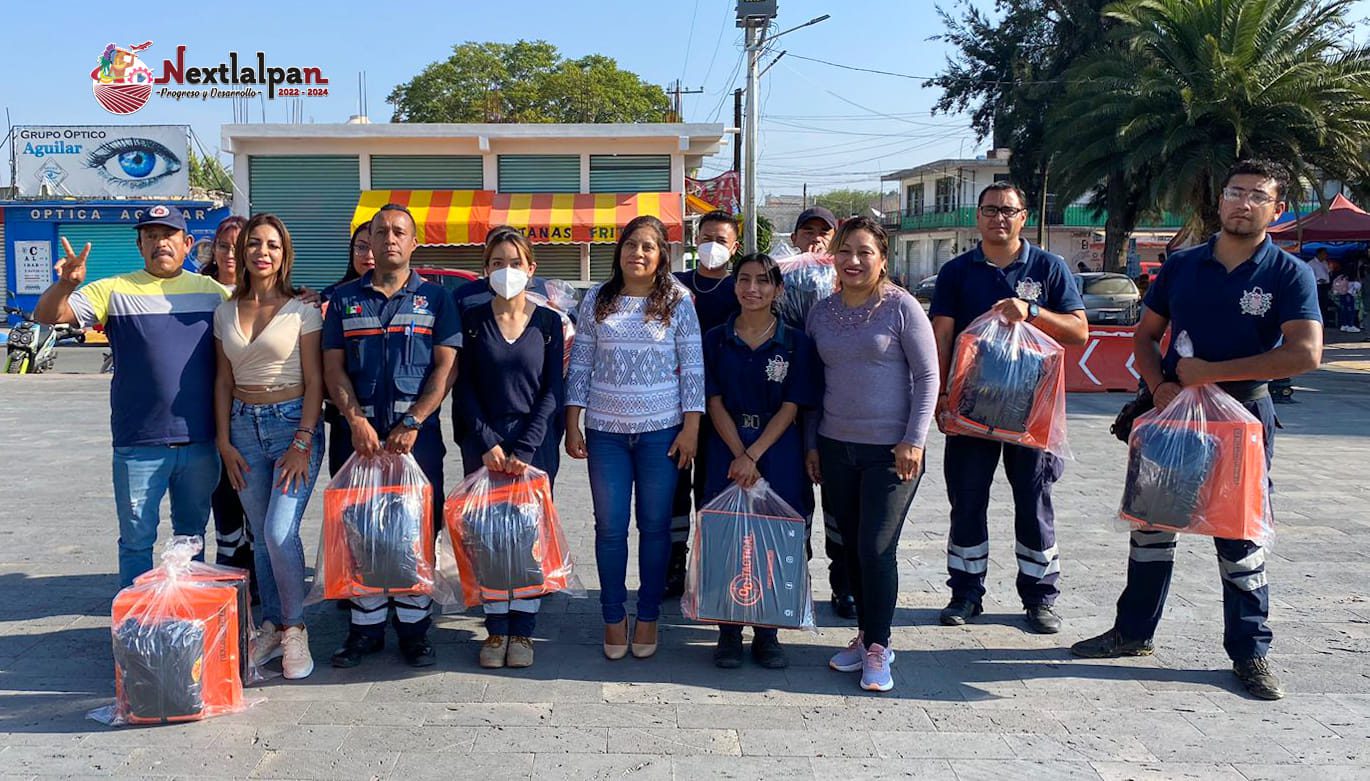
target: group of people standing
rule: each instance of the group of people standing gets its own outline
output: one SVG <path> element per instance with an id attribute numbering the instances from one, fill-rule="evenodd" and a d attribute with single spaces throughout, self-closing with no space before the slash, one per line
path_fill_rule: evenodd
<path id="1" fill-rule="evenodd" d="M 243 566 L 249 538 L 264 621 L 253 653 L 260 662 L 280 655 L 286 678 L 306 677 L 314 668 L 303 616 L 306 571 L 299 526 L 327 449 L 330 473 L 354 453 L 411 453 L 441 497 L 445 441 L 437 412 L 449 393 L 463 469 L 520 474 L 532 466 L 555 480 L 561 454 L 588 461 L 606 659 L 655 655 L 662 599 L 679 592 L 688 556 L 689 517 L 734 483 L 749 487 L 762 479 L 799 514 L 824 517 L 835 610 L 857 619 L 858 635 L 829 661 L 834 671 L 861 672 L 862 689 L 890 691 L 900 534 L 923 475 L 928 428 L 947 405 L 948 374 L 957 335 L 985 312 L 1034 325 L 1065 345 L 1086 341 L 1084 307 L 1065 262 L 1020 238 L 1028 210 L 1021 190 L 999 182 L 981 192 L 977 208 L 981 244 L 942 267 L 929 313 L 890 278 L 888 238 L 878 222 L 859 216 L 840 223 L 823 208 L 801 214 L 793 236 L 800 249 L 831 255 L 839 286 L 796 323 L 779 314 L 786 276 L 766 253 L 738 255 L 738 222 L 724 211 L 700 218 L 698 268 L 672 274 L 666 226 L 652 216 L 637 217 L 619 230 L 611 277 L 585 292 L 568 359 L 562 316 L 528 296 L 540 286 L 534 247 L 514 228 L 491 230 L 482 255 L 485 276 L 453 295 L 410 269 L 417 225 L 406 208 L 389 204 L 353 233 L 345 278 L 319 297 L 290 283 L 293 254 L 287 227 L 270 213 L 220 226 L 208 277 L 181 272 L 191 242 L 178 210 L 154 206 L 136 226 L 145 269 L 83 286 L 89 244 L 79 254 L 70 245 L 36 311 L 45 322 L 105 323 L 116 361 L 111 398 L 121 586 L 151 567 L 161 498 L 170 491 L 175 533 L 202 535 L 213 505 L 221 562 Z M 1270 244 L 1264 229 L 1282 209 L 1285 174 L 1273 164 L 1243 163 L 1229 177 L 1222 195 L 1223 231 L 1206 245 L 1173 255 L 1148 293 L 1136 364 L 1161 408 L 1185 385 L 1220 381 L 1266 423 L 1267 455 L 1273 452 L 1273 417 L 1263 379 L 1308 371 L 1321 351 L 1312 272 Z M 946 558 L 951 596 L 940 623 L 960 626 L 982 613 L 989 554 L 987 511 L 993 475 L 1002 459 L 1015 504 L 1017 588 L 1030 630 L 1055 634 L 1060 560 L 1051 493 L 1064 464 L 1048 452 L 976 438 L 948 435 L 943 463 L 952 510 Z M 1226 645 L 1239 678 L 1258 696 L 1280 696 L 1266 660 L 1268 600 L 1261 549 L 1252 542 L 1218 540 L 1228 624 Z M 1148 654 L 1168 586 L 1175 535 L 1137 531 L 1115 628 L 1072 649 L 1092 657 Z M 352 599 L 350 632 L 330 662 L 348 668 L 385 646 L 384 623 L 392 613 L 401 653 L 414 667 L 434 664 L 429 597 Z M 477 655 L 484 668 L 531 665 L 537 598 L 485 605 L 487 636 Z M 750 655 L 763 668 L 789 664 L 775 628 L 754 627 Z M 743 663 L 743 626 L 722 626 L 713 655 L 719 668 Z M 1158 351 L 1170 322 L 1193 335 L 1197 359 Z M 639 588 L 629 623 L 629 525 L 637 518 Z"/>

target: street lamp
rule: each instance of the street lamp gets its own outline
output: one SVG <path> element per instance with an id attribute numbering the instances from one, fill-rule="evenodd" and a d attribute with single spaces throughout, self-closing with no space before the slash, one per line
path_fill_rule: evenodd
<path id="1" fill-rule="evenodd" d="M 757 252 L 757 192 L 755 162 L 758 139 L 759 105 L 757 90 L 760 75 L 758 68 L 761 53 L 767 43 L 791 32 L 822 22 L 831 16 L 825 14 L 769 37 L 764 32 L 777 13 L 777 0 L 737 0 L 737 26 L 744 28 L 746 37 L 745 51 L 747 56 L 747 88 L 744 145 L 743 197 L 744 219 L 744 249 L 747 254 Z"/>

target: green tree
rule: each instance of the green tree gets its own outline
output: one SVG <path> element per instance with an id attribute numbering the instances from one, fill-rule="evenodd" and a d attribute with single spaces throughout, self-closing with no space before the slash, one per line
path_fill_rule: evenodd
<path id="1" fill-rule="evenodd" d="M 1219 229 L 1217 203 L 1222 174 L 1237 160 L 1263 156 L 1287 164 L 1299 177 L 1314 180 L 1314 170 L 1352 183 L 1367 179 L 1366 140 L 1370 135 L 1370 50 L 1353 43 L 1348 0 L 1126 0 L 1109 5 L 1104 13 L 1117 24 L 1117 49 L 1078 62 L 1067 75 L 1067 98 L 1051 116 L 1059 186 L 1066 194 L 1087 192 L 1101 181 L 1123 181 L 1134 202 L 1155 204 L 1192 215 L 1192 227 L 1205 237 Z"/>
<path id="2" fill-rule="evenodd" d="M 551 122 L 582 123 L 645 122 L 664 121 L 670 106 L 664 90 L 617 66 L 615 60 L 600 54 L 565 60 L 554 46 L 544 41 L 519 41 L 513 43 L 469 42 L 454 46 L 452 57 L 429 65 L 413 78 L 395 87 L 386 100 L 394 106 L 393 121 L 470 123 L 491 122 L 528 123 Z"/>
<path id="3" fill-rule="evenodd" d="M 1105 36 L 1105 23 L 1100 13 L 1107 0 L 994 0 L 994 19 L 969 2 L 962 0 L 959 16 L 941 7 L 937 8 L 947 31 L 934 38 L 951 44 L 954 54 L 948 57 L 945 69 L 926 84 L 943 90 L 933 111 L 944 113 L 970 113 L 971 126 L 980 141 L 989 138 L 994 147 L 1012 150 L 1009 165 L 1011 180 L 1024 190 L 1033 211 L 1044 211 L 1044 194 L 1056 188 L 1050 183 L 1051 151 L 1047 142 L 1046 116 L 1062 96 L 1060 76 L 1086 53 L 1097 49 Z"/>
<path id="4" fill-rule="evenodd" d="M 814 205 L 822 206 L 829 209 L 839 218 L 845 218 L 854 214 L 860 214 L 871 208 L 879 209 L 881 204 L 881 195 L 878 191 L 872 190 L 838 189 L 817 195 L 813 199 Z"/>
<path id="5" fill-rule="evenodd" d="M 189 175 L 189 182 L 192 187 L 200 188 L 205 190 L 231 193 L 233 188 L 232 183 L 232 175 L 217 157 L 199 157 L 191 150 L 188 161 Z"/>

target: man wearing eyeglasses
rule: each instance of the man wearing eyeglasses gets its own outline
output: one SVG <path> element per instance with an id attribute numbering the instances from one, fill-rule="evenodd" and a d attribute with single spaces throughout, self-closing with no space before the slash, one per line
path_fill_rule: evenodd
<path id="1" fill-rule="evenodd" d="M 1265 231 L 1284 211 L 1288 174 L 1282 166 L 1268 161 L 1240 161 L 1226 176 L 1219 206 L 1221 231 L 1205 244 L 1172 254 L 1147 292 L 1143 317 L 1135 332 L 1135 367 L 1152 390 L 1157 410 L 1169 406 L 1183 387 L 1215 382 L 1262 422 L 1268 476 L 1273 455 L 1276 420 L 1267 384 L 1271 378 L 1291 377 L 1319 367 L 1322 350 L 1322 328 L 1314 275 L 1307 266 L 1274 245 Z M 1253 541 L 1215 538 L 1222 582 L 1224 613 L 1224 647 L 1234 664 L 1233 671 L 1252 697 L 1279 700 L 1284 693 L 1266 658 L 1272 639 L 1264 549 Z M 1131 535 L 1126 587 L 1118 602 L 1114 627 L 1101 635 L 1074 644 L 1073 654 L 1090 659 L 1152 655 L 1152 639 L 1162 614 L 1174 564 L 1176 533 L 1138 530 Z M 1189 334 L 1194 350 L 1193 358 L 1180 358 L 1173 342 L 1163 358 L 1159 345 L 1167 328 Z"/>
<path id="2" fill-rule="evenodd" d="M 1045 634 L 1060 632 L 1061 621 L 1052 607 L 1058 595 L 1059 557 L 1055 536 L 1051 489 L 1064 472 L 1062 459 L 1045 451 L 979 438 L 948 435 L 943 466 L 951 508 L 947 556 L 951 601 L 939 614 L 942 625 L 960 626 L 981 613 L 989 555 L 988 512 L 991 486 L 1001 455 L 1014 498 L 1018 590 L 1030 630 Z M 1064 259 L 1031 245 L 1019 235 L 1027 220 L 1024 195 L 1015 185 L 1000 181 L 981 191 L 976 215 L 981 244 L 948 262 L 939 272 L 930 312 L 938 349 L 943 391 L 936 406 L 939 423 L 947 402 L 948 375 L 957 336 L 974 320 L 989 311 L 999 312 L 1011 322 L 1028 321 L 1063 344 L 1084 344 L 1089 333 L 1082 299 Z"/>

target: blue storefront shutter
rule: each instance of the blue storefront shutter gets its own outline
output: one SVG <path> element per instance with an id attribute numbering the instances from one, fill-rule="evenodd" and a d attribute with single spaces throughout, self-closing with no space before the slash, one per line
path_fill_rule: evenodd
<path id="1" fill-rule="evenodd" d="M 63 250 L 60 238 L 66 238 L 78 254 L 88 241 L 91 245 L 91 251 L 87 260 L 87 282 L 144 269 L 145 263 L 136 244 L 137 233 L 131 224 L 99 225 L 73 223 L 58 225 L 59 240 L 52 250 L 54 264 L 62 257 Z"/>
<path id="2" fill-rule="evenodd" d="M 580 155 L 499 155 L 498 160 L 498 191 L 504 193 L 580 193 Z"/>
<path id="3" fill-rule="evenodd" d="M 590 155 L 590 193 L 613 193 L 666 192 L 671 191 L 670 155 Z"/>
<path id="4" fill-rule="evenodd" d="M 371 160 L 371 190 L 484 190 L 482 157 L 477 155 L 464 156 L 410 155 L 372 155 Z"/>
<path id="5" fill-rule="evenodd" d="M 251 156 L 248 161 L 250 209 L 251 213 L 272 212 L 282 219 L 291 235 L 295 256 L 292 277 L 293 284 L 320 288 L 341 279 L 349 259 L 350 222 L 360 195 L 360 165 L 358 156 Z"/>

